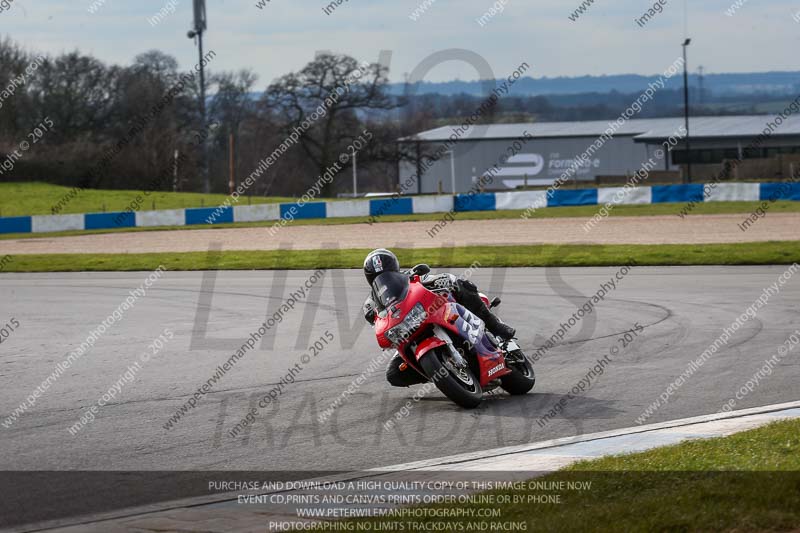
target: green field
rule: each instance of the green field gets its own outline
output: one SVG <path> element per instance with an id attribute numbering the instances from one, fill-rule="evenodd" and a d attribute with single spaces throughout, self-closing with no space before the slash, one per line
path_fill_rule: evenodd
<path id="1" fill-rule="evenodd" d="M 570 245 L 486 246 L 428 249 L 394 249 L 402 264 L 408 267 L 418 263 L 426 263 L 433 267 L 468 267 L 476 263 L 483 267 L 611 266 L 624 265 L 652 266 L 665 265 L 751 265 L 800 263 L 800 241 L 782 242 L 688 245 Z M 9 256 L 1 271 L 9 272 L 133 271 L 148 271 L 163 265 L 170 270 L 226 270 L 315 269 L 360 268 L 369 249 L 349 249 L 345 250 L 328 250 L 322 253 L 316 250 L 239 251 L 176 253 L 120 254 L 58 254 Z"/>
<path id="2" fill-rule="evenodd" d="M 51 215 L 53 209 L 73 188 L 41 183 L 12 183 L 0 183 L 0 216 L 5 217 L 33 215 Z M 134 190 L 105 190 L 87 189 L 78 193 L 64 205 L 59 214 L 110 212 L 126 210 L 142 192 Z M 145 197 L 140 210 L 156 210 L 201 207 L 217 207 L 227 199 L 227 195 L 211 194 L 163 192 L 159 191 L 151 193 Z M 272 197 L 250 197 L 241 199 L 241 204 L 247 205 L 248 201 L 255 203 L 269 203 L 287 201 L 292 199 Z"/>
<path id="3" fill-rule="evenodd" d="M 588 490 L 559 491 L 560 503 L 515 504 L 511 503 L 467 503 L 458 506 L 462 509 L 500 509 L 501 518 L 486 521 L 506 523 L 527 523 L 527 531 L 568 532 L 665 532 L 724 531 L 728 532 L 793 531 L 800 529 L 800 420 L 788 420 L 722 438 L 692 441 L 635 454 L 611 457 L 578 463 L 566 469 L 535 480 L 592 482 Z M 464 519 L 386 517 L 361 522 L 359 531 L 389 531 L 379 528 L 393 522 L 395 530 L 416 531 L 410 524 L 440 524 L 445 521 L 450 523 L 450 531 L 471 531 L 459 528 L 469 523 Z M 496 502 L 504 497 L 543 495 L 543 491 L 489 491 Z"/>

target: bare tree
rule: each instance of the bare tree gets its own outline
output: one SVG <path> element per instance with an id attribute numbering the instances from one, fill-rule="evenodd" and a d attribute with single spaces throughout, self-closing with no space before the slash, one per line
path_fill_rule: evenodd
<path id="1" fill-rule="evenodd" d="M 26 126 L 20 122 L 33 111 L 27 87 L 10 83 L 22 75 L 33 58 L 12 40 L 6 38 L 0 42 L 0 90 L 5 91 L 8 86 L 13 87 L 14 96 L 3 98 L 0 114 L 0 140 L 6 143 L 13 143 L 18 132 Z"/>
<path id="2" fill-rule="evenodd" d="M 216 125 L 215 131 L 220 133 L 208 140 L 214 149 L 213 153 L 219 155 L 210 163 L 212 175 L 226 176 L 228 169 L 228 136 L 233 134 L 235 148 L 235 171 L 237 175 L 242 151 L 243 124 L 256 116 L 256 102 L 252 95 L 252 90 L 257 80 L 257 76 L 250 70 L 242 70 L 236 73 L 230 72 L 222 72 L 211 76 L 211 82 L 217 87 L 209 107 L 211 122 Z M 227 182 L 226 179 L 212 179 L 212 182 L 219 183 Z"/>
<path id="3" fill-rule="evenodd" d="M 289 136 L 293 131 L 300 132 L 299 142 L 308 158 L 314 163 L 317 172 L 321 175 L 338 164 L 339 157 L 350 143 L 362 133 L 362 116 L 372 110 L 390 110 L 398 106 L 397 100 L 388 95 L 386 91 L 388 69 L 376 63 L 360 65 L 356 59 L 346 55 L 322 54 L 297 73 L 290 73 L 269 86 L 262 102 L 265 109 L 277 119 L 285 136 Z M 334 187 L 326 186 L 323 190 L 323 195 L 330 195 Z"/>

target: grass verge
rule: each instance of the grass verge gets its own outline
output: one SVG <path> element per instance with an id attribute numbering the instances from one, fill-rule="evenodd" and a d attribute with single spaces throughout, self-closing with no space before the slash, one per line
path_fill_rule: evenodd
<path id="1" fill-rule="evenodd" d="M 73 196 L 57 214 L 93 213 L 123 211 L 133 205 L 140 210 L 159 210 L 204 207 L 218 207 L 229 197 L 224 194 L 212 194 L 154 191 L 145 196 L 141 190 L 115 190 L 86 189 Z M 0 216 L 5 217 L 37 215 L 51 215 L 53 207 L 69 194 L 72 188 L 44 183 L 9 182 L 0 184 Z M 251 197 L 252 204 L 262 203 L 289 202 L 293 199 L 273 197 Z M 244 198 L 241 203 L 247 206 L 248 199 Z"/>
<path id="2" fill-rule="evenodd" d="M 691 245 L 571 245 L 485 246 L 432 249 L 394 249 L 404 266 L 426 263 L 433 267 L 467 267 L 476 263 L 483 267 L 612 266 L 630 264 L 641 266 L 676 265 L 746 265 L 789 264 L 800 262 L 800 241 Z M 239 270 L 360 268 L 369 249 L 349 249 L 345 250 L 303 250 L 196 252 L 186 253 L 110 254 L 74 254 L 16 255 L 3 258 L 1 270 L 7 272 L 134 271 L 148 271 L 163 265 L 171 270 Z"/>
<path id="3" fill-rule="evenodd" d="M 527 524 L 526 531 L 570 532 L 575 531 L 611 532 L 690 531 L 797 531 L 800 525 L 800 420 L 787 420 L 723 438 L 693 441 L 636 454 L 616 456 L 578 463 L 566 469 L 535 480 L 592 483 L 588 490 L 549 491 L 559 495 L 560 503 L 498 503 L 508 498 L 544 495 L 542 490 L 497 491 L 486 493 L 494 503 L 467 503 L 458 505 L 463 509 L 500 509 L 500 518 L 486 519 L 486 522 Z M 361 522 L 354 531 L 390 531 L 379 527 L 391 524 L 394 531 L 482 531 L 468 526 L 471 520 L 447 518 L 449 529 L 429 529 L 444 520 L 440 518 L 412 518 L 385 517 Z M 446 504 L 432 507 L 444 510 Z"/>

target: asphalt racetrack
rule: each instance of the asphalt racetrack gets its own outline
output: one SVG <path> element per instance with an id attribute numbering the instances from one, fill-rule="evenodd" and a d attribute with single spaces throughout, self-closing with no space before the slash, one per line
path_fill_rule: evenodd
<path id="1" fill-rule="evenodd" d="M 499 314 L 517 328 L 522 347 L 530 356 L 613 277 L 616 284 L 592 310 L 566 330 L 556 346 L 544 352 L 535 366 L 538 382 L 533 392 L 522 398 L 493 393 L 477 411 L 463 411 L 435 390 L 416 402 L 413 389 L 391 388 L 384 380 L 385 358 L 324 422 L 318 418 L 381 353 L 360 309 L 368 290 L 360 271 L 326 271 L 284 316 L 168 430 L 165 425 L 271 315 L 312 278 L 312 272 L 166 272 L 69 367 L 9 426 L 7 417 L 141 284 L 150 273 L 9 274 L 0 276 L 1 323 L 15 319 L 19 325 L 0 345 L 0 436 L 1 470 L 208 471 L 280 471 L 299 478 L 309 471 L 351 471 L 637 425 L 637 419 L 710 345 L 788 269 L 784 266 L 747 267 L 634 267 L 625 275 L 618 268 L 478 269 L 471 278 L 487 293 L 504 298 Z M 795 274 L 766 299 L 766 304 L 742 324 L 721 348 L 681 384 L 645 422 L 650 423 L 718 412 L 800 326 L 800 275 Z M 800 363 L 795 353 L 783 358 L 772 374 L 736 402 L 736 409 L 796 400 Z M 74 436 L 69 430 L 138 360 L 141 367 Z M 270 390 L 277 399 L 257 414 L 255 422 L 232 438 L 229 433 Z M 164 347 L 144 363 L 141 356 L 161 334 Z M 547 421 L 541 419 L 563 399 L 561 412 Z M 627 342 L 622 337 L 639 323 L 642 332 Z M 610 363 L 584 381 L 604 356 Z M 330 338 L 316 356 L 308 346 Z M 75 512 L 66 500 L 56 516 Z M 585 391 L 567 397 L 583 381 Z M 397 420 L 393 429 L 383 429 L 389 418 Z"/>

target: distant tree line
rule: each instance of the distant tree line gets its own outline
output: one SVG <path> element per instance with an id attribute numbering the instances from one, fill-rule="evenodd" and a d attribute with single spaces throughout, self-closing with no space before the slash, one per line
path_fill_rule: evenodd
<path id="1" fill-rule="evenodd" d="M 251 70 L 219 71 L 210 59 L 206 124 L 201 120 L 197 76 L 179 69 L 176 59 L 155 49 L 138 55 L 129 66 L 108 65 L 91 56 L 75 51 L 47 57 L 24 49 L 8 38 L 0 42 L 0 159 L 13 152 L 38 123 L 48 117 L 54 126 L 0 178 L 4 181 L 42 181 L 83 188 L 202 191 L 201 147 L 205 144 L 213 192 L 228 192 L 230 141 L 232 136 L 235 177 L 240 182 L 262 165 L 265 158 L 292 137 L 291 148 L 283 152 L 247 191 L 247 195 L 300 196 L 324 173 L 365 129 L 371 131 L 371 142 L 357 154 L 360 190 L 392 191 L 398 187 L 397 159 L 415 157 L 414 153 L 398 153 L 396 139 L 442 125 L 459 123 L 484 104 L 486 98 L 464 94 L 450 95 L 426 94 L 403 96 L 390 94 L 386 68 L 376 63 L 360 63 L 347 55 L 321 54 L 298 72 L 288 74 L 266 87 L 259 86 L 257 77 Z M 480 117 L 479 123 L 506 122 L 600 120 L 616 118 L 638 95 L 613 92 L 574 95 L 504 96 Z M 642 113 L 642 117 L 671 116 L 682 113 L 682 92 L 663 89 Z M 351 191 L 351 158 L 339 178 L 322 192 L 327 196 Z M 723 105 L 695 110 L 704 114 L 727 113 Z M 752 110 L 736 101 L 736 112 L 756 111 L 754 99 Z"/>
<path id="2" fill-rule="evenodd" d="M 293 133 L 302 130 L 294 146 L 273 163 L 246 194 L 300 196 L 366 128 L 374 139 L 358 153 L 359 178 L 365 189 L 390 190 L 394 187 L 397 159 L 395 138 L 409 134 L 391 114 L 404 100 L 386 95 L 387 69 L 377 64 L 360 64 L 350 56 L 320 55 L 299 72 L 288 74 L 266 87 L 259 88 L 257 76 L 249 70 L 231 72 L 216 70 L 210 61 L 208 109 L 205 125 L 201 118 L 197 77 L 180 71 L 175 58 L 156 50 L 137 55 L 130 66 L 109 65 L 76 51 L 53 57 L 27 52 L 8 38 L 0 42 L 0 156 L 13 152 L 39 122 L 47 116 L 55 126 L 0 178 L 4 181 L 43 181 L 84 188 L 202 191 L 201 145 L 206 144 L 213 192 L 228 192 L 230 140 L 233 136 L 235 174 L 239 182 Z M 349 191 L 352 180 L 346 166 L 345 178 L 323 192 L 328 195 Z M 34 74 L 25 74 L 32 62 L 37 65 Z"/>
<path id="3" fill-rule="evenodd" d="M 506 96 L 499 100 L 490 120 L 496 123 L 608 120 L 616 119 L 642 92 L 624 93 L 612 90 L 606 93 L 589 93 L 525 96 Z M 693 115 L 705 116 L 767 113 L 766 107 L 775 107 L 787 101 L 786 95 L 760 93 L 732 96 L 715 96 L 705 89 L 702 93 L 694 87 L 691 91 L 690 104 Z M 408 105 L 440 125 L 456 122 L 453 118 L 468 115 L 484 99 L 479 96 L 464 94 L 450 95 L 425 94 L 407 98 Z M 683 89 L 661 89 L 638 116 L 642 118 L 652 118 L 682 116 L 684 103 Z"/>

